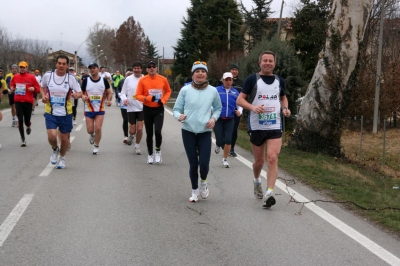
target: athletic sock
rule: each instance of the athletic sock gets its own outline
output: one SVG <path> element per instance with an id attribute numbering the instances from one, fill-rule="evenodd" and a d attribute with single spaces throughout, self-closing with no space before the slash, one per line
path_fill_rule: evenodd
<path id="1" fill-rule="evenodd" d="M 204 180 L 202 178 L 200 184 L 202 187 L 207 185 L 207 180 Z"/>
<path id="2" fill-rule="evenodd" d="M 260 177 L 256 178 L 254 178 L 254 183 L 256 183 L 261 184 L 262 182 Z"/>
<path id="3" fill-rule="evenodd" d="M 268 188 L 266 191 L 266 193 L 273 193 L 274 188 L 273 190 L 273 188 Z"/>
<path id="4" fill-rule="evenodd" d="M 155 148 L 156 151 L 160 151 L 160 148 L 158 147 Z"/>

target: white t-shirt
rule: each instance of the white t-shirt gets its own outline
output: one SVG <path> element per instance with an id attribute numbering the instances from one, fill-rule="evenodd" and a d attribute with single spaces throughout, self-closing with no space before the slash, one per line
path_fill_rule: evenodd
<path id="1" fill-rule="evenodd" d="M 68 97 L 71 89 L 74 92 L 81 92 L 81 88 L 79 84 L 76 80 L 74 76 L 67 73 L 62 76 L 57 76 L 56 71 L 52 72 L 49 71 L 45 73 L 41 81 L 41 87 L 46 88 L 46 92 L 48 93 L 49 99 L 50 104 L 52 108 L 52 114 L 55 116 L 64 116 L 67 114 L 66 111 L 68 107 L 68 102 L 70 105 L 70 109 L 72 106 L 71 100 Z"/>
<path id="2" fill-rule="evenodd" d="M 103 72 L 105 73 L 99 72 L 99 76 L 108 80 L 109 79 L 111 79 L 111 74 L 108 72 Z"/>
<path id="3" fill-rule="evenodd" d="M 143 103 L 137 100 L 136 99 L 136 93 L 137 85 L 141 77 L 137 78 L 133 74 L 125 79 L 121 92 L 120 96 L 122 101 L 123 101 L 128 98 L 127 112 L 138 112 L 143 111 Z"/>

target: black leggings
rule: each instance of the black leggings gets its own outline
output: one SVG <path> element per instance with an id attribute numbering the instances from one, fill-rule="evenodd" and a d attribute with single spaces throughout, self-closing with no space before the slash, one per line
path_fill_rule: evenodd
<path id="1" fill-rule="evenodd" d="M 74 101 L 74 106 L 72 106 L 73 118 L 75 121 L 77 113 L 78 99 L 73 99 Z"/>
<path id="2" fill-rule="evenodd" d="M 231 151 L 235 151 L 234 150 L 238 135 L 238 129 L 240 122 L 241 116 L 239 116 L 239 117 L 235 115 L 234 120 L 234 126 L 232 135 L 231 150 Z"/>
<path id="3" fill-rule="evenodd" d="M 24 122 L 27 127 L 30 127 L 31 123 L 32 103 L 24 102 L 17 102 L 15 103 L 18 120 L 18 124 L 20 135 L 22 140 L 25 140 L 24 129 Z"/>
<path id="4" fill-rule="evenodd" d="M 128 118 L 127 109 L 125 109 L 121 108 L 121 113 L 123 120 L 122 129 L 123 127 L 124 136 L 127 137 L 128 137 Z"/>
<path id="5" fill-rule="evenodd" d="M 161 148 L 162 140 L 162 135 L 161 133 L 163 125 L 164 117 L 164 107 L 151 107 L 143 106 L 144 124 L 145 124 L 146 134 L 146 140 L 148 152 L 149 156 L 153 154 L 153 131 L 155 135 L 156 148 Z M 154 127 L 154 132 L 153 130 Z"/>
<path id="6" fill-rule="evenodd" d="M 211 152 L 211 137 L 212 133 L 209 131 L 202 133 L 195 133 L 182 129 L 182 137 L 184 146 L 189 163 L 190 167 L 189 172 L 192 188 L 194 190 L 198 188 L 198 176 L 199 178 L 198 170 L 200 165 L 200 176 L 202 180 L 206 180 L 209 171 L 209 167 Z"/>

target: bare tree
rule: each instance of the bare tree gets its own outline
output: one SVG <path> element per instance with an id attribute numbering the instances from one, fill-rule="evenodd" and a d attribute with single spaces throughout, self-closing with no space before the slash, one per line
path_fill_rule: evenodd
<path id="1" fill-rule="evenodd" d="M 94 60 L 96 62 L 101 65 L 107 66 L 111 71 L 115 71 L 116 67 L 114 63 L 113 50 L 111 44 L 115 37 L 115 30 L 111 28 L 105 24 L 98 22 L 96 22 L 94 26 L 90 28 L 86 44 L 88 53 Z"/>
<path id="2" fill-rule="evenodd" d="M 317 66 L 301 105 L 295 130 L 291 139 L 291 144 L 300 149 L 316 152 L 321 152 L 336 156 L 341 156 L 341 150 L 340 140 L 342 131 L 343 119 L 345 115 L 346 109 L 350 101 L 351 89 L 355 81 L 357 75 L 356 66 L 358 58 L 360 42 L 362 42 L 369 16 L 373 6 L 374 0 L 343 1 L 339 0 L 334 0 L 331 12 L 331 16 L 327 33 L 327 38 L 324 49 L 321 53 Z"/>

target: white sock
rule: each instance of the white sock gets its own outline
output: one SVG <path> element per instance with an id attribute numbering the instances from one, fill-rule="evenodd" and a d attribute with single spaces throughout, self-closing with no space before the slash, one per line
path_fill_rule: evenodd
<path id="1" fill-rule="evenodd" d="M 140 144 L 136 144 L 136 142 L 134 147 L 136 148 L 140 148 L 139 147 Z"/>
<path id="2" fill-rule="evenodd" d="M 192 188 L 192 194 L 199 195 L 199 189 L 198 189 L 193 190 Z"/>
<path id="3" fill-rule="evenodd" d="M 254 183 L 256 183 L 261 184 L 262 182 L 260 177 L 258 178 L 254 178 Z"/>

